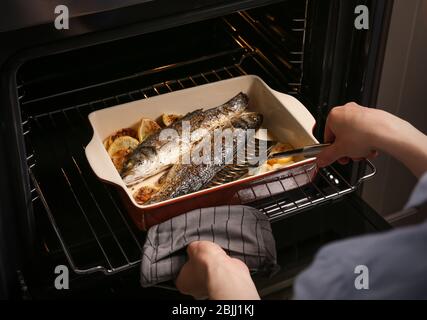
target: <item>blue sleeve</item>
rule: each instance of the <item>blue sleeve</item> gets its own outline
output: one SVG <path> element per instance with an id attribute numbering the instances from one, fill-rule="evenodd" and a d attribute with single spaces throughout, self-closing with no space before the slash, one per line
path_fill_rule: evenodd
<path id="1" fill-rule="evenodd" d="M 413 191 L 405 207 L 405 208 L 409 208 L 417 206 L 423 203 L 427 202 L 427 172 L 422 175 L 422 176 Z"/>
<path id="2" fill-rule="evenodd" d="M 311 266 L 298 276 L 294 284 L 294 299 L 379 299 L 420 298 L 427 299 L 427 272 L 427 227 L 427 222 L 420 225 L 398 229 L 383 233 L 354 238 L 330 244 L 321 249 L 316 256 Z M 419 205 L 427 200 L 427 172 L 421 177 L 408 202 L 408 207 Z M 359 275 L 355 273 L 355 268 L 361 265 L 366 266 L 369 271 L 369 280 L 370 286 L 368 290 L 360 290 L 355 287 L 355 279 Z"/>
<path id="3" fill-rule="evenodd" d="M 294 286 L 294 299 L 302 300 L 321 299 L 341 299 L 346 288 L 349 284 L 350 279 L 344 270 L 348 269 L 345 262 L 336 255 L 330 247 L 326 247 L 317 254 L 312 265 L 297 277 Z"/>
<path id="4" fill-rule="evenodd" d="M 378 234 L 360 237 L 337 242 L 327 246 L 320 250 L 311 266 L 296 278 L 294 286 L 294 299 L 427 299 L 427 253 L 427 222 L 418 225 L 402 228 Z M 355 281 L 359 274 L 354 271 L 359 266 L 365 266 L 368 271 L 368 280 L 369 288 L 365 289 L 356 288 Z"/>

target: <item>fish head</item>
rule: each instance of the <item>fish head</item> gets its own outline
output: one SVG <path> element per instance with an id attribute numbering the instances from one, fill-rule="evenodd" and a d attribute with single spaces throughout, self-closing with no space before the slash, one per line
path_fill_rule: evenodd
<path id="1" fill-rule="evenodd" d="M 137 183 L 149 177 L 152 173 L 153 157 L 149 154 L 152 152 L 151 148 L 138 148 L 133 151 L 125 161 L 122 168 L 120 174 L 125 184 L 129 186 Z"/>
<path id="2" fill-rule="evenodd" d="M 141 178 L 140 169 L 138 164 L 133 159 L 129 159 L 129 160 L 125 162 L 120 173 L 122 178 L 126 185 L 132 185 L 138 182 Z"/>
<path id="3" fill-rule="evenodd" d="M 255 112 L 246 112 L 242 114 L 233 118 L 231 122 L 234 128 L 247 129 L 259 129 L 263 121 L 263 117 L 262 114 Z"/>

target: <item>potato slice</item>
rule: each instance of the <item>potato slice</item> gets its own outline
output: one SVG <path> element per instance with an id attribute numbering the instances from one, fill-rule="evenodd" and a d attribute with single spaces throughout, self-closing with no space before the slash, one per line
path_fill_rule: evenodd
<path id="1" fill-rule="evenodd" d="M 293 157 L 285 157 L 283 158 L 278 158 L 270 159 L 266 162 L 270 165 L 280 164 L 280 165 L 289 163 L 289 162 L 293 161 Z"/>
<path id="2" fill-rule="evenodd" d="M 138 145 L 140 143 L 136 139 L 129 136 L 121 136 L 114 140 L 114 142 L 109 146 L 108 151 L 110 157 L 113 157 L 117 152 L 125 150 L 126 151 L 130 149 L 131 150 L 135 149 Z"/>
<path id="3" fill-rule="evenodd" d="M 131 152 L 131 149 L 123 149 L 118 151 L 111 156 L 111 160 L 112 160 L 114 165 L 119 172 L 121 171 L 122 167 L 127 155 Z"/>
<path id="4" fill-rule="evenodd" d="M 154 121 L 150 119 L 144 118 L 142 118 L 139 125 L 137 135 L 140 143 L 144 141 L 147 137 L 155 132 L 160 129 L 160 126 Z"/>
<path id="5" fill-rule="evenodd" d="M 166 114 L 166 113 L 162 115 L 162 121 L 163 123 L 166 127 L 170 125 L 182 117 L 181 115 L 171 114 Z"/>
<path id="6" fill-rule="evenodd" d="M 154 186 L 143 186 L 137 190 L 133 195 L 134 198 L 138 204 L 143 204 L 149 200 L 151 199 L 151 198 L 158 190 L 159 189 Z"/>
<path id="7" fill-rule="evenodd" d="M 273 146 L 270 153 L 273 155 L 274 154 L 291 150 L 295 149 L 289 144 L 287 143 L 277 143 L 277 144 Z M 285 164 L 293 160 L 293 157 L 284 157 L 282 158 L 276 158 L 268 160 L 268 164 L 270 165 L 281 164 Z"/>

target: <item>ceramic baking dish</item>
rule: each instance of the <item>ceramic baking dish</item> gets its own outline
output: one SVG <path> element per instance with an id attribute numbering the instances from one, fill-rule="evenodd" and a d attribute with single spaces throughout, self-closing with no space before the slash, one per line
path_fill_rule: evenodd
<path id="1" fill-rule="evenodd" d="M 276 91 L 268 87 L 264 81 L 257 76 L 247 75 L 168 93 L 92 112 L 89 116 L 89 120 L 93 129 L 93 138 L 87 146 L 85 151 L 89 164 L 98 178 L 117 187 L 134 222 L 141 229 L 146 229 L 153 225 L 185 212 L 198 208 L 235 203 L 244 201 L 245 190 L 249 190 L 253 194 L 262 189 L 262 182 L 267 182 L 280 176 L 284 176 L 289 172 L 294 172 L 293 178 L 287 180 L 286 191 L 307 184 L 314 178 L 317 168 L 313 165 L 314 159 L 304 159 L 278 171 L 263 173 L 165 201 L 149 205 L 139 205 L 132 196 L 133 191 L 126 186 L 112 162 L 103 144 L 103 140 L 116 131 L 123 128 L 134 126 L 141 117 L 156 119 L 164 113 L 184 114 L 199 108 L 205 109 L 221 105 L 240 92 L 246 93 L 249 97 L 249 110 L 260 112 L 264 117 L 263 126 L 281 142 L 288 142 L 295 148 L 318 143 L 312 133 L 315 124 L 315 120 L 305 107 L 294 97 Z M 269 195 L 276 192 L 270 188 Z"/>

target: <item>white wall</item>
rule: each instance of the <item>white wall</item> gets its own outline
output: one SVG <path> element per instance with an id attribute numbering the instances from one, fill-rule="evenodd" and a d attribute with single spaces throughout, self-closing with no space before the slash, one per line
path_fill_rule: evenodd
<path id="1" fill-rule="evenodd" d="M 378 107 L 404 118 L 425 133 L 427 133 L 427 0 L 395 0 L 386 51 L 378 99 Z M 381 155 L 375 162 L 378 169 L 378 173 L 375 179 L 365 184 L 363 192 L 363 198 L 380 213 L 385 216 L 398 210 L 405 204 L 412 189 L 416 183 L 415 177 L 405 168 L 401 164 L 387 156 Z"/>

